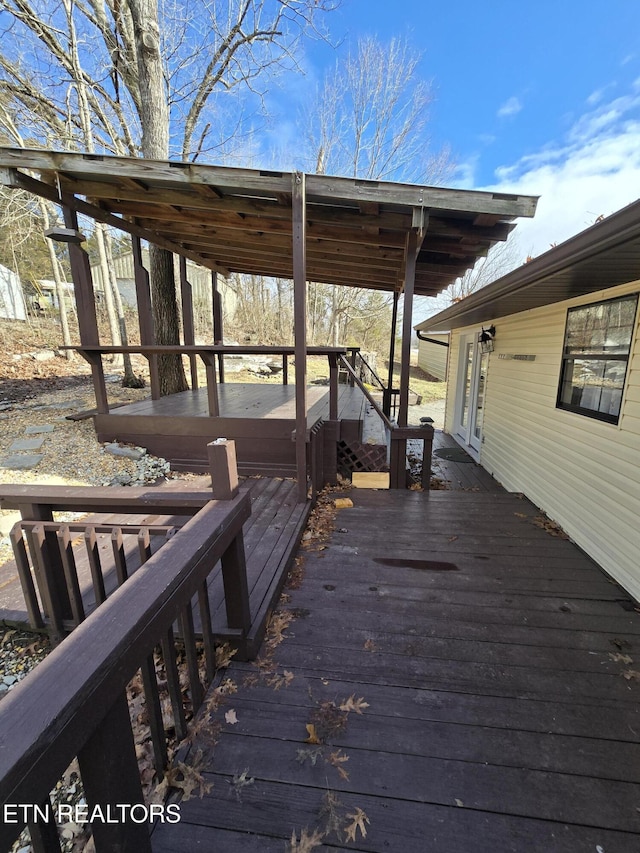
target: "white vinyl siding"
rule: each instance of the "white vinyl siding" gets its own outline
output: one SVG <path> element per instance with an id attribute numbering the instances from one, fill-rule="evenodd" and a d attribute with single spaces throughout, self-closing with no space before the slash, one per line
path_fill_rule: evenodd
<path id="1" fill-rule="evenodd" d="M 447 377 L 447 369 L 448 347 L 438 344 L 434 344 L 427 341 L 419 340 L 418 349 L 418 366 L 423 370 L 437 379 L 445 381 Z M 424 333 L 435 340 L 439 340 L 448 343 L 449 335 L 434 333 L 435 334 Z"/>
<path id="2" fill-rule="evenodd" d="M 615 425 L 556 408 L 567 308 L 640 291 L 640 282 L 495 320 L 496 330 L 495 350 L 490 356 L 484 424 L 484 439 L 479 462 L 509 491 L 522 492 L 565 530 L 568 535 L 634 596 L 640 599 L 640 339 L 637 318 L 619 424 Z M 452 343 L 446 430 L 453 426 L 453 401 L 459 334 L 455 333 Z M 499 354 L 535 355 L 535 361 L 500 359 Z"/>

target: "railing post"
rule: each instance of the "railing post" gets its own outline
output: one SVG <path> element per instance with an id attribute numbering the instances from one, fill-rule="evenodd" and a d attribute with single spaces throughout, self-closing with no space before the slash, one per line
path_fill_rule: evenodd
<path id="1" fill-rule="evenodd" d="M 338 355 L 334 353 L 329 353 L 328 356 L 330 377 L 329 398 L 329 419 L 334 421 L 338 419 L 338 376 L 339 372 L 338 365 Z"/>
<path id="2" fill-rule="evenodd" d="M 201 351 L 200 355 L 205 364 L 207 388 L 208 408 L 209 417 L 219 417 L 219 404 L 216 375 L 216 370 L 215 353 L 205 351 Z"/>
<path id="3" fill-rule="evenodd" d="M 121 853 L 151 853 L 151 847 L 148 822 L 136 822 L 128 817 L 118 819 L 121 805 L 133 807 L 139 806 L 140 815 L 145 808 L 126 695 L 123 691 L 118 697 L 95 732 L 77 754 L 81 775 L 90 813 L 99 804 L 105 816 L 105 821 L 96 820 L 91 824 L 96 851 L 117 851 Z M 116 822 L 107 822 L 106 817 L 110 810 Z"/>
<path id="4" fill-rule="evenodd" d="M 207 444 L 210 471 L 211 473 L 213 498 L 217 500 L 230 500 L 237 496 L 239 487 L 235 443 L 224 438 L 220 438 Z"/>

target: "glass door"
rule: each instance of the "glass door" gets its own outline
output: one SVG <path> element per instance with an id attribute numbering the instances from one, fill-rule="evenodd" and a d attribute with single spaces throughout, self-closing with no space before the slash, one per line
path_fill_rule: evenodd
<path id="1" fill-rule="evenodd" d="M 482 353 L 478 339 L 479 333 L 475 332 L 461 337 L 457 397 L 455 434 L 466 445 L 478 452 L 481 447 L 485 405 L 487 375 L 489 360 L 489 353 Z"/>

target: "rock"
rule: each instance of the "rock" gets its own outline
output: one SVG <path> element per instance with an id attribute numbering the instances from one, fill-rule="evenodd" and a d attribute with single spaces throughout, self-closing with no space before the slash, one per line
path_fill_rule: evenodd
<path id="1" fill-rule="evenodd" d="M 52 350 L 45 349 L 30 354 L 33 359 L 40 362 L 51 360 L 56 357 L 56 353 Z"/>
<path id="2" fill-rule="evenodd" d="M 18 681 L 18 680 L 17 676 L 13 675 L 5 675 L 2 680 L 3 683 L 8 686 L 11 686 Z"/>
<path id="3" fill-rule="evenodd" d="M 114 442 L 104 446 L 104 451 L 111 455 L 131 459 L 138 462 L 146 453 L 146 449 L 122 446 Z"/>

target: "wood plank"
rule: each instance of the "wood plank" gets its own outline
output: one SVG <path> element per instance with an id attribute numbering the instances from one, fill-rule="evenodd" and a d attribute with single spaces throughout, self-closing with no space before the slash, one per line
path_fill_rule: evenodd
<path id="1" fill-rule="evenodd" d="M 573 853 L 577 850 L 592 850 L 598 845 L 623 853 L 636 853 L 637 841 L 632 834 L 587 826 L 560 825 L 556 822 L 483 812 L 450 803 L 445 806 L 410 802 L 391 797 L 383 799 L 362 794 L 339 793 L 344 814 L 360 808 L 371 818 L 366 840 L 358 839 L 356 850 L 374 853 L 401 850 L 405 853 L 425 853 L 425 844 L 443 853 L 457 853 L 468 849 L 469 839 L 473 837 L 474 853 L 493 853 L 511 850 L 521 853 L 538 853 L 545 849 L 560 853 Z M 281 846 L 291 838 L 292 831 L 318 826 L 325 789 L 289 785 L 259 780 L 243 789 L 240 798 L 234 793 L 230 775 L 219 774 L 208 777 L 214 783 L 216 795 L 190 801 L 190 823 L 243 832 L 251 845 L 251 833 L 261 840 L 278 838 Z M 154 850 L 163 835 L 167 841 L 172 838 L 173 829 L 165 824 L 154 832 Z M 293 812 L 291 798 L 294 790 L 296 799 Z M 233 853 L 234 849 L 225 847 L 225 853 Z M 207 835 L 211 843 L 217 835 Z M 339 849 L 322 845 L 328 851 Z M 252 849 L 239 846 L 236 850 Z"/>

